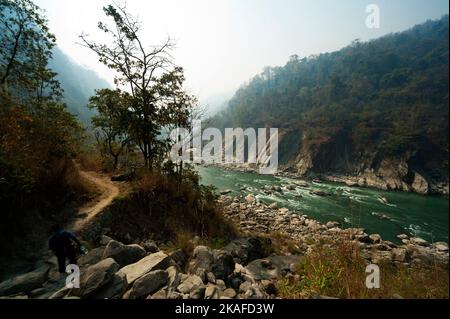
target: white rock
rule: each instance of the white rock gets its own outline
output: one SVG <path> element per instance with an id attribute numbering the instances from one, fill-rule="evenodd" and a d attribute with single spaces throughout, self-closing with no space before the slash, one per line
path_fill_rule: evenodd
<path id="1" fill-rule="evenodd" d="M 121 273 L 125 274 L 127 281 L 128 285 L 130 285 L 139 278 L 152 271 L 162 269 L 167 269 L 170 265 L 170 258 L 165 253 L 161 252 L 157 252 L 157 253 L 149 255 L 137 262 L 124 267 L 120 269 Z"/>

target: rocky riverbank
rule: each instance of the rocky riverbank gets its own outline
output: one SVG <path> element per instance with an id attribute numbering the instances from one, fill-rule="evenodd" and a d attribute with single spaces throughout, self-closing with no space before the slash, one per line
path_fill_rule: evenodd
<path id="1" fill-rule="evenodd" d="M 405 176 L 399 174 L 397 171 L 386 168 L 380 172 L 376 172 L 372 170 L 368 170 L 356 175 L 342 175 L 329 173 L 325 174 L 304 173 L 300 173 L 296 170 L 291 168 L 281 168 L 275 176 L 296 179 L 303 179 L 308 178 L 312 180 L 315 179 L 344 184 L 350 187 L 359 187 L 374 188 L 386 191 L 395 191 L 412 192 L 424 195 L 449 195 L 449 182 L 427 180 L 416 171 L 409 181 L 405 181 Z M 249 172 L 258 174 L 258 169 L 251 165 L 217 165 L 212 166 L 227 170 L 231 170 L 241 172 Z M 395 175 L 393 171 L 397 172 Z"/>
<path id="2" fill-rule="evenodd" d="M 66 276 L 57 273 L 56 259 L 51 257 L 37 265 L 36 270 L 0 283 L 0 298 L 23 299 L 175 299 L 245 299 L 254 298 L 259 299 L 275 297 L 276 291 L 274 281 L 290 273 L 301 256 L 265 256 L 261 241 L 257 237 L 241 238 L 233 241 L 221 249 L 213 249 L 200 245 L 195 247 L 191 256 L 187 256 L 180 250 L 168 252 L 161 251 L 152 240 L 139 244 L 125 245 L 106 236 L 102 236 L 97 247 L 79 259 L 80 273 L 80 288 L 67 288 L 65 284 Z"/>
<path id="3" fill-rule="evenodd" d="M 278 286 L 280 282 L 302 280 L 297 268 L 307 257 L 325 245 L 332 247 L 347 242 L 358 249 L 366 264 L 389 264 L 412 268 L 439 264 L 448 267 L 449 252 L 447 242 L 429 243 L 420 238 L 399 234 L 399 244 L 384 240 L 378 234 L 367 234 L 364 229 L 358 228 L 343 229 L 338 222 L 319 223 L 305 215 L 278 206 L 261 204 L 254 195 L 250 194 L 245 197 L 222 195 L 217 201 L 223 206 L 225 217 L 237 225 L 241 231 L 242 237 L 225 244 L 219 249 L 213 249 L 201 244 L 199 238 L 192 238 L 190 244 L 194 249 L 188 253 L 148 240 L 124 244 L 105 235 L 99 237 L 90 252 L 79 259 L 80 273 L 80 288 L 66 288 L 66 275 L 60 275 L 57 271 L 57 262 L 55 257 L 48 255 L 35 265 L 35 270 L 0 283 L 0 298 L 30 299 L 223 299 L 278 298 Z M 281 235 L 289 239 L 288 246 L 274 251 L 275 239 Z"/>
<path id="4" fill-rule="evenodd" d="M 225 216 L 239 225 L 241 229 L 254 233 L 270 234 L 275 232 L 284 234 L 296 242 L 299 251 L 303 254 L 309 254 L 320 242 L 335 243 L 345 241 L 349 241 L 359 245 L 361 253 L 368 263 L 378 263 L 382 261 L 402 264 L 411 266 L 436 262 L 448 264 L 449 253 L 448 244 L 444 242 L 430 243 L 418 237 L 411 237 L 406 234 L 399 234 L 398 237 L 403 244 L 396 244 L 390 241 L 384 240 L 377 234 L 367 234 L 363 228 L 341 228 L 339 223 L 331 221 L 324 225 L 315 220 L 286 208 L 278 208 L 276 204 L 268 205 L 258 202 L 254 195 L 250 194 L 245 197 L 241 196 L 237 197 L 222 195 L 219 200 L 225 206 Z"/>

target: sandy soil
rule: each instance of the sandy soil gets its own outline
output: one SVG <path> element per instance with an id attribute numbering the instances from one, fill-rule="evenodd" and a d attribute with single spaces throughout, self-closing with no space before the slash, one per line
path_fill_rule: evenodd
<path id="1" fill-rule="evenodd" d="M 108 206 L 109 206 L 115 197 L 119 195 L 119 187 L 109 179 L 109 177 L 101 175 L 95 172 L 85 171 L 80 170 L 79 172 L 81 177 L 96 186 L 101 194 L 93 200 L 87 203 L 78 210 L 79 218 L 77 218 L 73 224 L 69 229 L 79 233 L 95 216 Z"/>

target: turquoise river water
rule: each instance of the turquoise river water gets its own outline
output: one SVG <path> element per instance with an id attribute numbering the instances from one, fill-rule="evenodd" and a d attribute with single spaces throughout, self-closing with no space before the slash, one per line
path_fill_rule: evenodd
<path id="1" fill-rule="evenodd" d="M 368 233 L 378 233 L 385 239 L 398 242 L 397 235 L 403 233 L 421 237 L 431 242 L 442 241 L 448 242 L 449 228 L 449 205 L 448 198 L 443 196 L 426 196 L 410 193 L 376 190 L 370 188 L 350 187 L 340 184 L 325 182 L 318 183 L 307 181 L 308 187 L 296 186 L 295 190 L 289 190 L 285 187 L 295 181 L 293 179 L 239 172 L 213 167 L 197 167 L 204 185 L 213 185 L 219 190 L 229 189 L 233 191 L 230 195 L 245 195 L 253 192 L 261 202 L 268 203 L 278 202 L 278 207 L 284 207 L 297 211 L 321 222 L 338 221 L 342 223 L 343 227 L 364 227 Z M 263 187 L 267 185 L 279 186 L 283 190 L 269 195 L 264 193 Z M 320 196 L 312 194 L 312 190 L 322 190 L 331 196 Z"/>

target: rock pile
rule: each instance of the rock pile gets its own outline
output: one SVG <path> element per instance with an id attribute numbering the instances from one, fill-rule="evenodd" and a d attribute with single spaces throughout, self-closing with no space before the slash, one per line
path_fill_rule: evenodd
<path id="1" fill-rule="evenodd" d="M 248 200 L 256 197 L 249 195 L 244 198 L 222 195 L 218 201 L 223 205 L 226 217 L 238 224 L 241 229 L 253 233 L 265 233 L 276 232 L 285 234 L 297 243 L 297 247 L 302 253 L 309 254 L 319 242 L 340 242 L 344 240 L 351 241 L 358 244 L 361 249 L 361 255 L 370 263 L 378 263 L 382 261 L 407 264 L 408 265 L 438 262 L 448 264 L 449 253 L 447 242 L 429 243 L 423 239 L 402 234 L 398 235 L 403 244 L 396 244 L 383 239 L 377 234 L 367 234 L 363 228 L 354 228 L 342 229 L 339 222 L 333 221 L 323 224 L 297 212 L 291 211 L 286 208 L 279 208 L 275 205 L 266 205 L 255 200 Z"/>
<path id="2" fill-rule="evenodd" d="M 187 262 L 183 252 L 179 250 L 169 253 L 163 251 L 149 252 L 139 245 L 125 245 L 103 235 L 100 246 L 92 250 L 79 260 L 80 272 L 80 288 L 67 288 L 65 284 L 66 276 L 56 273 L 56 262 L 53 257 L 43 266 L 30 273 L 14 278 L 0 284 L 0 295 L 7 298 L 60 299 L 197 299 L 270 298 L 276 293 L 274 281 L 289 274 L 300 257 L 296 256 L 272 256 L 265 258 L 260 241 L 256 238 L 241 238 L 233 241 L 221 250 L 213 250 L 205 246 L 196 246 L 191 258 Z M 156 250 L 153 243 L 151 250 Z"/>

